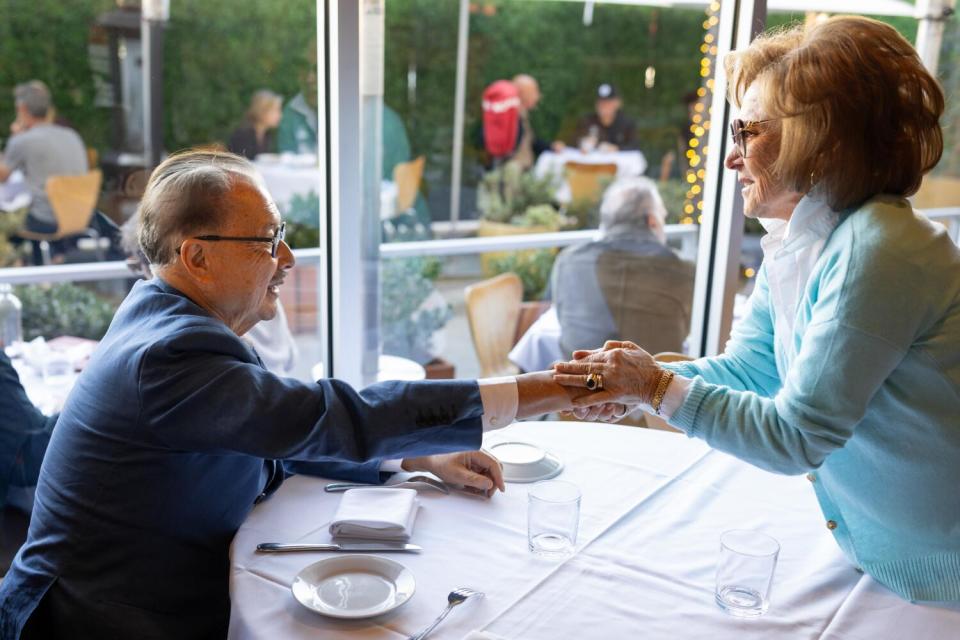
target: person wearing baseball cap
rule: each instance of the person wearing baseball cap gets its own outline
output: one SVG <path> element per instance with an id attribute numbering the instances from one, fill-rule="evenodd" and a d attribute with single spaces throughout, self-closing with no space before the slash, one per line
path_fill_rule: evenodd
<path id="1" fill-rule="evenodd" d="M 595 93 L 595 111 L 584 116 L 579 120 L 573 143 L 582 146 L 581 142 L 586 139 L 592 143 L 586 146 L 604 151 L 630 150 L 637 149 L 635 122 L 622 111 L 622 101 L 616 86 L 610 83 L 603 83 L 598 86 Z"/>

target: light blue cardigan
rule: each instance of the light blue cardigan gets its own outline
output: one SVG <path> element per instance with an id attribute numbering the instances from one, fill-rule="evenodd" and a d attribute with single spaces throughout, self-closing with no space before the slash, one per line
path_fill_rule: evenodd
<path id="1" fill-rule="evenodd" d="M 774 354 L 774 319 L 764 267 L 760 269 L 747 317 L 738 324 L 723 355 L 670 366 L 693 381 L 687 396 L 669 422 L 690 435 L 765 469 L 790 475 L 818 469 L 811 477 L 822 511 L 840 547 L 851 561 L 904 598 L 915 601 L 960 601 L 960 252 L 942 228 L 915 214 L 904 199 L 879 196 L 841 219 L 813 269 L 800 302 L 794 333 L 798 353 L 783 381 L 778 374 Z"/>

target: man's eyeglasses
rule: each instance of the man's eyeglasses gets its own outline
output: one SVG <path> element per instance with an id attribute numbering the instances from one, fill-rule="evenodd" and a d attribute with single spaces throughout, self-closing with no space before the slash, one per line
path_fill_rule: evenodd
<path id="1" fill-rule="evenodd" d="M 769 119 L 753 121 L 748 121 L 740 119 L 734 119 L 730 125 L 730 132 L 734 143 L 738 149 L 741 157 L 747 158 L 747 141 L 749 137 L 756 135 L 761 131 L 756 126 L 766 123 L 771 122 L 776 119 Z"/>
<path id="2" fill-rule="evenodd" d="M 273 237 L 243 237 L 231 236 L 209 235 L 197 236 L 192 239 L 207 241 L 223 241 L 246 242 L 262 242 L 271 244 L 271 257 L 276 258 L 280 242 L 284 240 L 285 234 L 285 223 L 283 221 Z"/>

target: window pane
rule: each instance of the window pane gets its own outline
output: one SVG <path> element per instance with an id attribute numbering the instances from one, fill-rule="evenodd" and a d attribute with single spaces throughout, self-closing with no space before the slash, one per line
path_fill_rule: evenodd
<path id="1" fill-rule="evenodd" d="M 698 231 L 702 216 L 720 2 L 698 9 L 657 8 L 600 3 L 503 0 L 462 3 L 467 14 L 461 22 L 461 3 L 433 0 L 387 0 L 364 3 L 361 49 L 367 78 L 376 77 L 379 61 L 383 82 L 372 90 L 383 97 L 379 122 L 364 121 L 364 167 L 379 167 L 376 184 L 365 179 L 365 200 L 378 203 L 381 252 L 378 324 L 364 324 L 368 342 L 375 334 L 382 353 L 402 356 L 423 365 L 436 358 L 453 363 L 458 377 L 495 373 L 479 361 L 464 306 L 464 288 L 508 272 L 521 278 L 517 301 L 552 308 L 554 350 L 600 346 L 606 338 L 632 338 L 657 351 L 682 351 L 690 324 Z M 510 307 L 498 306 L 490 312 L 498 319 L 508 344 L 499 346 L 501 360 L 516 337 L 517 315 Z M 580 235 L 558 236 L 520 248 L 525 236 L 563 232 Z M 642 332 L 645 326 L 665 326 L 656 335 L 679 335 L 662 343 Z M 413 257 L 392 245 L 420 241 Z M 543 368 L 551 362 L 544 357 L 525 360 L 526 367 Z M 601 227 L 601 202 L 607 196 L 606 216 Z M 434 338 L 445 333 L 456 336 L 455 341 Z"/>
<path id="2" fill-rule="evenodd" d="M 0 71 L 3 162 L 14 174 L 0 188 L 0 276 L 23 281 L 12 268 L 46 263 L 89 264 L 91 269 L 106 268 L 114 279 L 91 286 L 82 266 L 71 270 L 78 289 L 103 297 L 116 307 L 134 281 L 121 261 L 136 250 L 135 232 L 125 248 L 120 241 L 118 227 L 128 222 L 135 212 L 153 164 L 167 154 L 190 147 L 207 146 L 239 152 L 253 158 L 287 223 L 287 243 L 297 250 L 308 249 L 280 292 L 287 322 L 272 325 L 289 348 L 289 329 L 300 353 L 295 361 L 285 358 L 282 371 L 306 377 L 321 357 L 319 286 L 320 172 L 317 156 L 316 0 L 267 3 L 256 0 L 171 0 L 168 14 L 143 22 L 139 2 L 90 0 L 65 4 L 52 0 L 12 3 L 1 13 L 7 36 L 0 41 L 4 62 Z M 104 306 L 86 296 L 58 323 L 37 324 L 24 314 L 25 337 L 97 334 L 89 316 L 103 317 Z M 69 282 L 49 288 L 42 273 L 20 291 L 26 309 L 52 292 L 71 291 Z M 83 207 L 59 207 L 55 190 L 80 195 Z M 21 242 L 24 226 L 36 221 L 49 223 L 37 232 L 52 232 Z M 54 232 L 54 223 L 77 231 L 61 239 Z M 59 187 L 53 185 L 62 176 L 70 178 Z M 96 170 L 89 182 L 82 182 L 86 173 Z M 157 81 L 149 85 L 148 69 Z M 8 138 L 7 125 L 16 122 Z"/>

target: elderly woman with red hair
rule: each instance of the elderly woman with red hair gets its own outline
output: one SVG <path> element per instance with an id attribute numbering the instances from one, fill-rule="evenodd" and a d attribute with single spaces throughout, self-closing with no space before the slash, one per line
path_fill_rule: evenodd
<path id="1" fill-rule="evenodd" d="M 907 200 L 942 154 L 943 93 L 934 78 L 925 70 L 911 44 L 889 26 L 866 18 L 836 17 L 818 24 L 772 33 L 726 59 L 733 101 L 740 107 L 740 118 L 732 122 L 733 145 L 725 164 L 739 174 L 746 216 L 759 218 L 769 231 L 763 242 L 765 255 L 746 316 L 736 327 L 723 355 L 672 365 L 660 365 L 635 343 L 608 343 L 603 350 L 575 353 L 576 362 L 557 365 L 556 379 L 565 384 L 598 389 L 581 403 L 589 417 L 609 418 L 619 403 L 647 405 L 686 433 L 763 468 L 786 474 L 808 473 L 828 527 L 850 561 L 904 598 L 916 601 L 960 601 L 960 359 L 960 252 L 943 229 L 916 213 Z"/>

